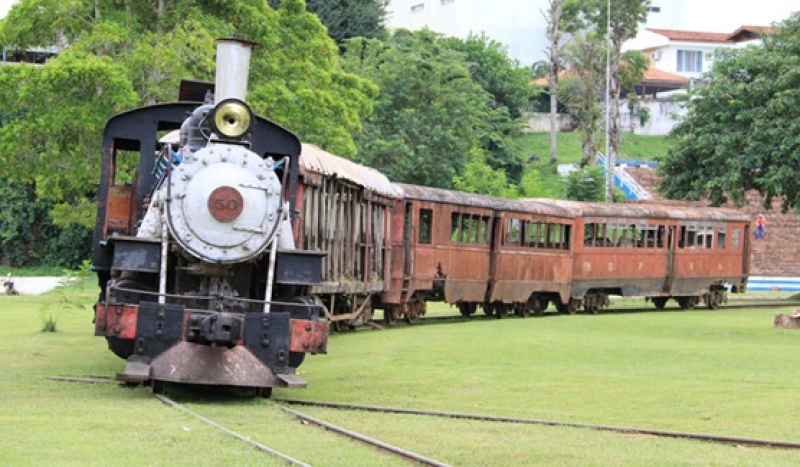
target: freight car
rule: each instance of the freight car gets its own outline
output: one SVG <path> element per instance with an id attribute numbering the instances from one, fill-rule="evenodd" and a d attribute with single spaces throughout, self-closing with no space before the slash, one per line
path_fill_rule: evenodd
<path id="1" fill-rule="evenodd" d="M 118 378 L 129 383 L 151 382 L 156 389 L 169 383 L 244 387 L 267 396 L 273 387 L 303 387 L 306 383 L 295 373 L 306 353 L 326 353 L 328 325 L 319 319 L 321 307 L 311 296 L 308 289 L 320 283 L 323 253 L 296 248 L 291 216 L 295 210 L 301 145 L 296 135 L 266 119 L 253 114 L 245 101 L 251 42 L 218 40 L 216 84 L 186 81 L 180 102 L 141 107 L 112 117 L 105 125 L 97 220 L 92 258 L 101 291 L 95 310 L 95 335 L 106 337 L 110 349 L 128 363 Z"/>
<path id="2" fill-rule="evenodd" d="M 384 320 L 390 324 L 401 318 L 412 323 L 425 314 L 427 301 L 443 301 L 457 306 L 462 315 L 471 316 L 480 306 L 486 314 L 496 316 L 542 314 L 551 303 L 560 312 L 574 313 L 581 309 L 595 313 L 608 306 L 610 295 L 645 297 L 661 310 L 671 298 L 684 310 L 703 302 L 712 309 L 725 302 L 727 290 L 744 292 L 749 271 L 749 217 L 735 210 L 660 204 L 604 204 L 544 199 L 514 200 L 392 182 L 379 172 L 339 158 L 314 147 L 304 146 L 301 160 L 302 236 L 305 248 L 326 250 L 329 254 L 323 273 L 323 285 L 314 290 L 331 311 L 329 318 L 338 326 L 353 327 L 369 321 L 375 309 L 383 309 Z"/>

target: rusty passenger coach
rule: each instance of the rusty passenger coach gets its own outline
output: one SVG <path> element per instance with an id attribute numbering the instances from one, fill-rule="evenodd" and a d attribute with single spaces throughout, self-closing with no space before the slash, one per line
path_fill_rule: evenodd
<path id="1" fill-rule="evenodd" d="M 425 314 L 428 301 L 443 301 L 457 307 L 462 315 L 469 316 L 479 310 L 494 316 L 541 314 L 551 305 L 560 312 L 598 312 L 610 304 L 609 296 L 638 296 L 647 298 L 660 310 L 672 299 L 684 310 L 702 303 L 713 309 L 725 302 L 727 291 L 744 292 L 749 272 L 749 217 L 735 210 L 650 203 L 612 204 L 540 199 L 513 200 L 422 186 L 391 182 L 381 173 L 306 144 L 302 148 L 297 200 L 300 221 L 295 226 L 301 249 L 324 252 L 322 282 L 311 287 L 312 294 L 327 306 L 329 320 L 336 328 L 353 327 L 371 321 L 375 310 L 381 309 L 388 324 L 402 318 L 412 323 Z"/>
<path id="2" fill-rule="evenodd" d="M 716 308 L 725 301 L 728 286 L 734 292 L 745 292 L 749 270 L 749 217 L 735 210 L 715 208 L 702 208 L 650 203 L 634 204 L 612 204 L 560 201 L 550 201 L 573 211 L 575 237 L 573 243 L 571 289 L 569 300 L 559 304 L 563 311 L 574 312 L 581 307 L 594 313 L 607 306 L 609 295 L 647 297 L 661 310 L 671 298 L 683 309 L 694 308 L 701 300 L 710 308 Z"/>

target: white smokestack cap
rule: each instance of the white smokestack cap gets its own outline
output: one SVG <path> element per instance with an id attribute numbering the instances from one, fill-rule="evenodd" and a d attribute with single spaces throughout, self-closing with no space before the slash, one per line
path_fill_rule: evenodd
<path id="1" fill-rule="evenodd" d="M 217 40 L 217 51 L 214 105 L 228 98 L 236 98 L 246 102 L 246 97 L 251 51 L 255 43 L 240 39 L 225 38 Z"/>

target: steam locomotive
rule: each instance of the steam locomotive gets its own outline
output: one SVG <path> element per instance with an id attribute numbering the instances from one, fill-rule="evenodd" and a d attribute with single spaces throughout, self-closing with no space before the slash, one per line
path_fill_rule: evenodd
<path id="1" fill-rule="evenodd" d="M 267 119 L 254 115 L 245 100 L 252 42 L 224 38 L 217 43 L 216 84 L 188 81 L 182 82 L 180 102 L 143 107 L 113 116 L 105 127 L 92 262 L 101 292 L 95 307 L 95 335 L 106 337 L 110 350 L 128 362 L 118 379 L 132 384 L 147 383 L 160 390 L 166 383 L 243 387 L 268 396 L 273 387 L 306 387 L 296 371 L 307 353 L 326 353 L 328 328 L 322 305 L 307 292 L 321 281 L 322 253 L 296 249 L 292 228 L 301 144 L 295 135 Z"/>

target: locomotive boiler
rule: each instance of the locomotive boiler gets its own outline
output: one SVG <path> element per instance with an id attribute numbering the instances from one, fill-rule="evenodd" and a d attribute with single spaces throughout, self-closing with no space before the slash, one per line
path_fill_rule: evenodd
<path id="1" fill-rule="evenodd" d="M 317 318 L 325 312 L 307 291 L 321 281 L 322 253 L 296 249 L 292 226 L 301 145 L 296 135 L 266 119 L 253 114 L 245 99 L 252 42 L 226 39 L 218 41 L 216 83 L 183 82 L 180 102 L 147 106 L 111 117 L 105 128 L 97 223 L 94 236 L 93 263 L 101 291 L 95 310 L 95 335 L 106 337 L 110 349 L 128 362 L 117 378 L 128 383 L 150 383 L 158 390 L 166 383 L 244 387 L 269 396 L 272 387 L 303 387 L 307 384 L 296 372 L 306 353 L 326 353 L 328 324 Z"/>

